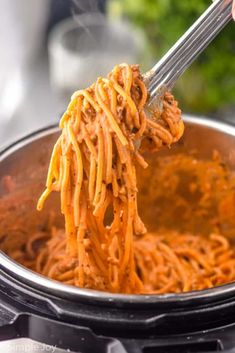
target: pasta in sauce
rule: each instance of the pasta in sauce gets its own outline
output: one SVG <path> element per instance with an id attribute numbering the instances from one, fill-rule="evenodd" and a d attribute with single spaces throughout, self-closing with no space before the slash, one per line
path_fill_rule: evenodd
<path id="1" fill-rule="evenodd" d="M 148 96 L 147 90 L 137 67 L 123 64 L 116 66 L 106 79 L 100 78 L 88 89 L 75 92 L 67 109 L 60 122 L 62 132 L 53 149 L 46 184 L 46 188 L 38 202 L 38 210 L 42 209 L 45 201 L 51 192 L 56 191 L 60 193 L 61 211 L 65 219 L 65 230 L 56 226 L 50 220 L 46 229 L 29 235 L 18 250 L 14 237 L 0 237 L 1 248 L 18 262 L 44 275 L 67 284 L 112 292 L 147 294 L 151 293 L 160 294 L 205 289 L 235 280 L 235 251 L 231 240 L 222 234 L 222 224 L 227 224 L 226 229 L 228 234 L 230 224 L 233 233 L 233 216 L 235 212 L 235 206 L 231 195 L 235 182 L 216 154 L 211 161 L 198 161 L 192 156 L 181 155 L 169 157 L 162 157 L 154 164 L 144 159 L 145 151 L 154 151 L 178 141 L 184 131 L 180 110 L 177 103 L 169 92 L 165 94 L 162 111 L 154 113 L 150 121 L 146 115 L 145 107 Z M 214 213 L 211 225 L 202 231 L 203 219 Z M 182 192 L 180 186 L 182 174 L 190 179 L 185 182 Z M 155 212 L 161 216 L 151 225 L 151 215 Z M 181 225 L 176 224 L 178 218 L 186 220 Z M 140 218 L 137 205 L 141 205 Z M 178 212 L 183 212 L 183 216 L 178 217 Z M 8 180 L 9 188 L 13 183 Z M 187 188 L 188 196 L 184 195 Z"/>
<path id="2" fill-rule="evenodd" d="M 144 234 L 146 229 L 138 214 L 137 203 L 137 197 L 136 162 L 145 168 L 147 164 L 136 146 L 137 141 L 148 139 L 147 143 L 151 144 L 153 149 L 157 149 L 162 145 L 170 145 L 181 137 L 183 130 L 183 124 L 181 118 L 181 112 L 171 93 L 166 93 L 164 98 L 163 111 L 148 119 L 144 110 L 147 99 L 147 90 L 140 75 L 138 67 L 124 64 L 116 66 L 106 79 L 100 78 L 88 89 L 75 92 L 67 109 L 60 123 L 62 133 L 55 145 L 52 155 L 47 178 L 46 188 L 38 203 L 38 210 L 42 209 L 44 201 L 52 191 L 59 191 L 61 196 L 61 211 L 65 217 L 65 224 L 67 253 L 78 262 L 74 273 L 74 283 L 79 286 L 115 292 L 127 292 L 141 291 L 142 285 L 141 281 L 137 274 L 134 259 L 133 236 Z M 49 277 L 53 275 L 58 268 L 54 266 L 47 266 Z M 110 224 L 106 224 L 109 210 L 112 212 Z"/>

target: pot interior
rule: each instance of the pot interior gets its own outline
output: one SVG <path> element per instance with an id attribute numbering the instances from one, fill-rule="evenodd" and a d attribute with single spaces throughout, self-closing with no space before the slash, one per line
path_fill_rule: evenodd
<path id="1" fill-rule="evenodd" d="M 185 117 L 186 129 L 183 138 L 175 145 L 170 148 L 165 148 L 160 152 L 145 156 L 149 164 L 149 168 L 145 171 L 138 169 L 139 205 L 139 212 L 148 229 L 152 230 L 167 229 L 185 232 L 209 234 L 214 228 L 216 221 L 221 232 L 232 240 L 235 229 L 235 189 L 235 183 L 230 182 L 229 190 L 220 191 L 227 186 L 217 185 L 216 176 L 212 173 L 208 187 L 210 190 L 208 198 L 202 206 L 199 201 L 202 196 L 198 191 L 192 192 L 197 176 L 198 162 L 209 161 L 216 158 L 222 167 L 229 168 L 231 179 L 234 179 L 233 172 L 235 165 L 235 129 L 229 126 L 204 119 Z M 46 203 L 44 210 L 40 213 L 36 211 L 36 202 L 44 187 L 46 175 L 52 147 L 59 134 L 57 128 L 49 128 L 45 130 L 30 136 L 11 146 L 2 153 L 0 161 L 0 246 L 2 251 L 20 262 L 20 253 L 25 251 L 26 242 L 31 234 L 43 232 L 50 224 L 63 228 L 63 219 L 60 214 L 59 195 L 54 193 Z M 224 208 L 229 208 L 229 212 L 221 212 L 222 197 L 227 197 Z M 61 285 L 62 291 L 66 286 L 70 290 L 69 286 Z M 36 244 L 39 248 L 42 244 Z M 191 167 L 187 168 L 190 162 Z"/>

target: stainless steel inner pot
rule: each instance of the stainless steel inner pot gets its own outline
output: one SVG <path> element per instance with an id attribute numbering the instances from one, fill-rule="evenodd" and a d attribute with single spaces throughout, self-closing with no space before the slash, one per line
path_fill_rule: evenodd
<path id="1" fill-rule="evenodd" d="M 35 222 L 40 223 L 45 213 L 38 214 L 35 209 L 36 200 L 43 188 L 51 149 L 59 133 L 57 127 L 50 127 L 36 132 L 18 141 L 2 151 L 0 157 L 0 180 L 6 175 L 13 175 L 19 186 L 14 192 L 18 192 L 21 196 L 21 203 L 13 206 L 16 213 L 20 218 L 25 211 L 27 214 L 26 222 Z M 202 300 L 209 301 L 235 295 L 235 283 L 233 283 L 211 289 L 180 294 L 150 295 L 136 295 L 114 294 L 92 290 L 82 289 L 60 283 L 47 278 L 31 271 L 20 265 L 1 252 L 0 255 L 0 271 L 9 275 L 21 282 L 33 288 L 64 298 L 81 301 L 103 303 L 106 305 L 142 305 L 140 304 L 154 305 L 163 303 L 172 305 L 177 304 L 184 305 L 196 303 Z M 231 169 L 235 169 L 235 128 L 229 125 L 204 118 L 200 118 L 192 116 L 184 116 L 186 127 L 185 133 L 180 142 L 170 149 L 165 149 L 160 153 L 167 154 L 197 150 L 197 155 L 201 158 L 210 158 L 213 150 L 216 149 L 221 155 L 224 161 Z M 4 196 L 4 189 L 0 186 L 0 198 Z M 26 188 L 30 196 L 30 200 L 25 194 Z M 51 206 L 47 204 L 46 211 Z"/>

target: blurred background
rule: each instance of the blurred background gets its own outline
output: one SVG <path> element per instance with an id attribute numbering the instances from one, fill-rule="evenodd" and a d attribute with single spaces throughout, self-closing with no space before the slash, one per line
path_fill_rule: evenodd
<path id="1" fill-rule="evenodd" d="M 104 75 L 116 64 L 122 62 L 139 63 L 143 72 L 151 67 L 167 50 L 204 10 L 210 4 L 210 0 L 88 0 L 1 0 L 0 25 L 0 43 L 1 47 L 0 64 L 0 147 L 36 129 L 58 122 L 60 116 L 65 109 L 73 91 L 87 86 L 93 82 L 97 76 Z M 184 112 L 200 114 L 235 123 L 235 23 L 230 23 L 178 82 L 174 92 Z"/>

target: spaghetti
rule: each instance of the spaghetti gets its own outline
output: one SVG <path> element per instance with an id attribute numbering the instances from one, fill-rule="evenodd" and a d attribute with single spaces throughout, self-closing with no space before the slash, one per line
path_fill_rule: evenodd
<path id="1" fill-rule="evenodd" d="M 146 229 L 138 214 L 137 199 L 136 163 L 146 169 L 147 165 L 137 146 L 141 140 L 143 148 L 155 150 L 164 145 L 169 146 L 180 138 L 183 132 L 183 124 L 181 118 L 181 113 L 173 96 L 169 93 L 165 94 L 162 111 L 154 114 L 149 120 L 144 110 L 148 94 L 137 66 L 123 64 L 115 67 L 107 78 L 98 78 L 96 82 L 87 89 L 75 92 L 67 109 L 60 122 L 62 133 L 54 146 L 49 167 L 45 190 L 38 202 L 37 209 L 41 210 L 46 199 L 52 191 L 59 191 L 61 199 L 61 211 L 65 218 L 65 224 L 67 255 L 71 260 L 66 259 L 66 268 L 76 261 L 76 268 L 72 270 L 73 284 L 82 287 L 93 288 L 115 292 L 131 293 L 135 291 L 141 291 L 143 285 L 136 271 L 133 241 L 133 236 L 144 234 Z M 60 258 L 64 265 L 64 258 L 58 255 L 64 242 L 60 242 L 56 246 L 55 256 L 50 257 L 44 269 L 39 260 L 38 271 L 51 276 L 57 271 L 62 275 L 57 279 L 62 280 L 64 273 L 59 268 L 56 259 Z"/>
<path id="2" fill-rule="evenodd" d="M 21 214 L 16 223 L 8 229 L 3 209 L 9 208 L 10 216 L 16 202 L 3 200 L 0 209 L 3 222 L 0 222 L 0 239 L 1 249 L 21 264 L 48 277 L 70 285 L 114 292 L 146 294 L 177 293 L 204 289 L 235 281 L 235 248 L 231 239 L 235 229 L 235 177 L 225 166 L 216 152 L 211 160 L 198 160 L 192 155 L 176 155 L 154 158 L 154 164 L 150 160 L 144 159 L 144 152 L 158 150 L 164 145 L 169 146 L 180 138 L 183 132 L 181 113 L 171 93 L 165 93 L 162 111 L 154 113 L 150 120 L 146 115 L 147 91 L 137 67 L 123 64 L 114 68 L 106 79 L 100 78 L 88 89 L 75 92 L 67 109 L 60 122 L 62 132 L 53 149 L 46 184 L 46 188 L 38 202 L 38 210 L 42 209 L 45 201 L 52 191 L 60 192 L 61 211 L 65 219 L 65 230 L 56 225 L 54 217 L 51 213 L 44 227 L 37 228 L 35 219 L 29 218 L 27 232 L 24 228 L 25 222 Z M 2 182 L 10 194 L 16 185 L 10 176 L 6 176 Z M 142 207 L 142 221 L 139 215 L 137 205 L 137 178 L 139 190 L 138 200 Z M 21 192 L 18 196 L 22 203 L 22 196 L 27 199 Z M 16 214 L 20 210 L 15 206 Z M 147 233 L 144 223 L 148 225 Z"/>
<path id="3" fill-rule="evenodd" d="M 194 290 L 200 290 L 220 285 L 235 280 L 235 252 L 228 240 L 223 236 L 219 234 L 210 234 L 207 238 L 203 236 L 168 231 L 168 233 L 158 234 L 150 233 L 144 236 L 142 239 L 135 242 L 135 254 L 137 271 L 142 281 L 144 289 L 143 293 L 153 293 L 157 294 L 186 292 Z"/>
<path id="4" fill-rule="evenodd" d="M 235 280 L 235 252 L 228 240 L 223 236 L 219 234 L 213 233 L 206 237 L 199 235 L 195 235 L 168 230 L 163 232 L 148 233 L 140 237 L 135 237 L 134 242 L 135 265 L 139 280 L 141 281 L 141 287 L 136 286 L 132 293 L 151 294 L 177 293 L 208 288 L 226 283 Z M 36 266 L 36 271 L 57 280 L 67 284 L 76 285 L 75 271 L 77 263 L 76 259 L 71 259 L 65 252 L 65 232 L 54 229 L 51 238 L 47 244 L 47 246 L 37 259 Z"/>
<path id="5" fill-rule="evenodd" d="M 168 156 L 153 155 L 154 163 L 151 155 L 147 157 L 149 168 L 144 170 L 137 168 L 137 176 L 139 187 L 138 200 L 141 207 L 141 215 L 144 223 L 148 225 L 148 233 L 141 235 L 133 235 L 134 249 L 134 259 L 136 272 L 141 282 L 141 286 L 134 288 L 133 293 L 150 294 L 177 293 L 203 289 L 224 284 L 235 280 L 235 253 L 234 238 L 235 224 L 234 220 L 235 210 L 235 175 L 223 163 L 216 153 L 212 159 L 202 160 L 192 155 L 170 153 Z M 8 177 L 3 180 L 5 188 L 10 191 L 0 202 L 0 246 L 2 250 L 15 260 L 27 267 L 44 275 L 67 284 L 76 285 L 76 274 L 79 258 L 70 256 L 66 250 L 66 235 L 59 218 L 51 212 L 44 213 L 45 219 L 40 219 L 36 213 L 25 212 L 25 206 L 20 213 L 20 207 L 27 204 L 32 196 L 29 187 L 18 192 L 14 191 L 16 182 Z"/>

